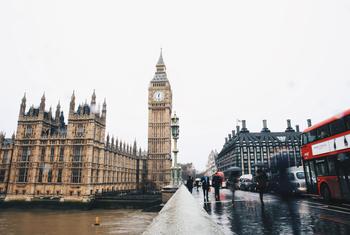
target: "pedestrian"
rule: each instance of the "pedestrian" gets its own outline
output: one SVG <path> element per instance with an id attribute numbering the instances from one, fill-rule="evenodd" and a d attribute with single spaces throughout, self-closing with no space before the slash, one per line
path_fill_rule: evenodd
<path id="1" fill-rule="evenodd" d="M 195 181 L 195 185 L 198 193 L 199 190 L 199 180 L 197 177 Z"/>
<path id="2" fill-rule="evenodd" d="M 235 170 L 237 171 L 232 171 L 230 175 L 229 176 L 228 185 L 232 192 L 232 203 L 234 206 L 234 202 L 235 192 L 238 187 L 238 183 L 239 179 L 240 171 Z"/>
<path id="3" fill-rule="evenodd" d="M 186 183 L 186 186 L 191 194 L 192 194 L 193 184 L 193 178 L 190 176 L 189 175 Z"/>
<path id="4" fill-rule="evenodd" d="M 209 177 L 207 176 L 203 176 L 201 179 L 202 187 L 204 198 L 204 202 L 209 202 L 208 194 L 209 188 L 210 190 L 210 186 Z"/>
<path id="5" fill-rule="evenodd" d="M 264 206 L 263 195 L 267 187 L 267 177 L 266 173 L 262 169 L 258 169 L 257 172 L 257 176 L 255 178 L 256 183 L 257 181 L 257 186 L 256 186 L 259 193 L 259 195 L 262 206 Z"/>
<path id="6" fill-rule="evenodd" d="M 220 201 L 220 189 L 222 182 L 222 178 L 220 175 L 219 177 L 218 170 L 214 175 L 212 179 L 212 184 L 215 190 L 215 199 L 216 201 Z"/>

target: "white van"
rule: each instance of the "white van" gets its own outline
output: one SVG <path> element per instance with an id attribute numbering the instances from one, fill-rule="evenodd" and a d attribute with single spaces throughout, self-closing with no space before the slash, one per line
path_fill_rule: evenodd
<path id="1" fill-rule="evenodd" d="M 294 167 L 287 168 L 287 172 L 290 183 L 292 184 L 294 193 L 306 193 L 306 187 L 305 174 L 302 166 L 296 167 L 298 166 L 294 166 Z"/>

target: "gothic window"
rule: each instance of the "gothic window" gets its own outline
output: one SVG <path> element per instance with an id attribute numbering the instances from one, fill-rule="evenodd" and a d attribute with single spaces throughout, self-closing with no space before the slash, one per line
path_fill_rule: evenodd
<path id="1" fill-rule="evenodd" d="M 62 181 L 62 175 L 63 169 L 58 169 L 57 179 L 57 183 L 61 183 Z"/>
<path id="2" fill-rule="evenodd" d="M 39 168 L 38 182 L 41 183 L 42 181 L 44 168 L 42 167 Z"/>
<path id="3" fill-rule="evenodd" d="M 78 124 L 76 135 L 80 137 L 82 137 L 84 135 L 85 129 L 83 125 L 81 123 L 79 126 Z"/>
<path id="4" fill-rule="evenodd" d="M 52 170 L 51 168 L 48 172 L 48 175 L 47 182 L 51 183 L 52 181 Z"/>
<path id="5" fill-rule="evenodd" d="M 50 161 L 53 162 L 54 160 L 54 146 L 51 146 L 50 157 Z"/>
<path id="6" fill-rule="evenodd" d="M 62 146 L 60 147 L 59 160 L 60 162 L 64 161 L 64 146 Z"/>
<path id="7" fill-rule="evenodd" d="M 27 182 L 27 180 L 28 168 L 24 167 L 23 168 L 19 168 L 18 181 L 19 182 Z"/>
<path id="8" fill-rule="evenodd" d="M 41 161 L 45 161 L 45 157 L 46 149 L 47 148 L 43 147 L 41 149 L 41 154 L 40 159 Z"/>
<path id="9" fill-rule="evenodd" d="M 27 138 L 32 136 L 32 131 L 33 133 L 32 127 L 33 126 L 30 125 L 26 126 L 24 136 L 25 137 Z"/>
<path id="10" fill-rule="evenodd" d="M 73 149 L 73 162 L 81 162 L 82 160 L 82 146 L 74 146 Z"/>
<path id="11" fill-rule="evenodd" d="M 30 149 L 27 147 L 23 147 L 22 152 L 21 161 L 27 162 L 28 160 L 29 162 L 30 156 Z"/>
<path id="12" fill-rule="evenodd" d="M 0 170 L 0 182 L 4 182 L 5 180 L 5 176 L 6 170 L 2 170 L 4 169 Z"/>
<path id="13" fill-rule="evenodd" d="M 3 156 L 2 163 L 5 164 L 8 162 L 8 151 L 4 151 Z"/>
<path id="14" fill-rule="evenodd" d="M 72 168 L 72 172 L 71 181 L 73 183 L 81 183 L 81 168 L 74 168 L 73 170 Z"/>

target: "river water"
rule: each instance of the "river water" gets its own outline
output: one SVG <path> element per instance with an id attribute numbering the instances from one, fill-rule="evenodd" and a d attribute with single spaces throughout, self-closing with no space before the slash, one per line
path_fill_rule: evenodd
<path id="1" fill-rule="evenodd" d="M 122 209 L 114 210 L 101 210 L 79 211 L 36 210 L 6 210 L 0 209 L 0 235 L 22 235 L 26 234 L 35 235 L 66 235 L 75 234 L 79 235 L 126 234 L 141 234 L 152 221 L 152 219 L 159 213 L 149 212 L 143 212 L 140 210 L 126 210 Z M 100 226 L 94 226 L 95 219 L 98 215 L 100 219 Z"/>

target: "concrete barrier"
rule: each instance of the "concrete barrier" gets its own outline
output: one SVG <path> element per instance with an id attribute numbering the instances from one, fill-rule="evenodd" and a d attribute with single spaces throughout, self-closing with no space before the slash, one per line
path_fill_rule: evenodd
<path id="1" fill-rule="evenodd" d="M 215 234 L 216 235 L 224 234 L 220 227 L 211 219 L 207 213 L 194 198 L 183 184 L 177 191 L 170 199 L 165 205 L 156 218 L 152 222 L 143 234 L 145 235 L 166 234 L 185 234 L 196 235 L 194 234 L 207 235 L 205 234 L 211 235 Z"/>

